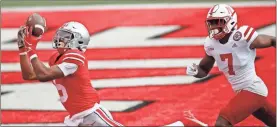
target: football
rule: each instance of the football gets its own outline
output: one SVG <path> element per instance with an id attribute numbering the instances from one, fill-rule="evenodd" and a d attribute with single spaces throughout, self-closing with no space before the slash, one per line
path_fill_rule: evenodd
<path id="1" fill-rule="evenodd" d="M 46 22 L 45 18 L 40 15 L 37 13 L 33 13 L 33 14 L 29 16 L 27 20 L 25 25 L 27 26 L 29 33 L 30 31 L 32 35 L 36 37 L 39 37 L 45 32 L 46 28 Z"/>

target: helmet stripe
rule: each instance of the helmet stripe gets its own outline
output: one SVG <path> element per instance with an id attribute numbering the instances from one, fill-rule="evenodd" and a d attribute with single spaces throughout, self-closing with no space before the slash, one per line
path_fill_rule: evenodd
<path id="1" fill-rule="evenodd" d="M 235 11 L 234 11 L 231 16 L 233 16 L 235 13 Z"/>
<path id="2" fill-rule="evenodd" d="M 215 6 L 216 6 L 218 5 L 214 5 L 211 10 L 210 13 L 211 15 L 213 13 Z"/>

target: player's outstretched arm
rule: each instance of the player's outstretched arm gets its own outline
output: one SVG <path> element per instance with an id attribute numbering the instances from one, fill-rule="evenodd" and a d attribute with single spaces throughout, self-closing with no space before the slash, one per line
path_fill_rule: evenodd
<path id="1" fill-rule="evenodd" d="M 28 57 L 27 54 L 20 54 L 20 65 L 23 79 L 26 80 L 35 80 L 37 79 L 35 73 L 36 72 L 34 72 Z"/>
<path id="2" fill-rule="evenodd" d="M 36 76 L 34 72 L 28 57 L 27 55 L 27 51 L 25 50 L 27 50 L 24 43 L 24 39 L 25 35 L 24 36 L 24 31 L 26 27 L 21 27 L 18 32 L 17 44 L 18 44 L 20 60 L 20 65 L 23 79 L 26 80 L 36 80 Z"/>
<path id="3" fill-rule="evenodd" d="M 21 53 L 20 54 L 20 62 L 23 78 L 26 80 L 31 80 L 36 79 L 43 82 L 45 81 L 49 81 L 58 78 L 63 77 L 63 72 L 56 66 L 54 66 L 50 68 L 46 66 L 38 59 L 36 54 L 35 51 L 36 46 L 39 40 L 40 39 L 34 38 L 32 40 L 32 36 L 28 34 L 21 32 L 21 34 L 23 38 L 17 37 L 22 41 L 18 41 L 18 46 Z"/>
<path id="4" fill-rule="evenodd" d="M 208 74 L 212 68 L 215 62 L 215 59 L 213 57 L 206 54 L 205 56 L 200 62 L 198 66 L 196 64 L 190 65 L 187 67 L 187 74 L 198 78 L 202 78 L 208 75 Z"/>
<path id="5" fill-rule="evenodd" d="M 42 82 L 50 81 L 55 79 L 64 77 L 64 74 L 60 68 L 56 65 L 50 67 L 50 68 L 44 65 L 38 58 L 36 54 L 35 54 L 33 50 L 29 52 L 31 52 L 31 58 L 30 56 L 32 66 L 33 66 L 34 71 L 38 80 Z"/>
<path id="6" fill-rule="evenodd" d="M 208 75 L 211 69 L 212 69 L 215 62 L 215 60 L 212 56 L 208 56 L 207 53 L 205 56 L 200 62 L 198 66 L 198 72 L 196 76 L 195 74 L 195 77 L 200 78 L 202 78 Z"/>
<path id="7" fill-rule="evenodd" d="M 258 35 L 252 43 L 251 42 L 250 49 L 261 48 L 265 48 L 270 47 L 272 46 L 276 48 L 276 37 L 265 35 L 261 35 L 263 34 L 259 35 Z"/>

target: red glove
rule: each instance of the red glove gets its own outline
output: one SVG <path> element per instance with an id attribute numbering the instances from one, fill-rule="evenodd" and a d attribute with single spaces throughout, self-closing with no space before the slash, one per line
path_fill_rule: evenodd
<path id="1" fill-rule="evenodd" d="M 26 33 L 27 33 L 24 41 L 25 43 L 25 47 L 28 48 L 28 52 L 27 53 L 30 58 L 31 61 L 34 57 L 35 58 L 38 57 L 36 53 L 37 42 L 38 44 L 39 40 L 40 42 L 41 36 L 40 37 L 36 37 L 32 35 L 32 32 L 33 28 L 31 27 L 27 27 L 26 29 Z"/>
<path id="2" fill-rule="evenodd" d="M 32 28 L 29 28 L 25 26 L 23 26 L 19 29 L 18 36 L 18 48 L 19 46 L 20 55 L 24 55 L 28 54 L 28 55 L 30 58 L 30 60 L 36 57 L 37 57 L 35 49 L 36 49 L 37 44 L 40 39 L 40 37 L 35 37 L 31 34 L 32 32 Z"/>
<path id="3" fill-rule="evenodd" d="M 31 27 L 26 27 L 25 32 L 26 33 L 25 36 L 24 40 L 25 44 L 25 47 L 29 47 L 35 50 L 38 42 L 40 41 L 41 37 L 36 37 L 32 35 L 32 32 L 33 28 Z"/>
<path id="4" fill-rule="evenodd" d="M 32 59 L 38 57 L 35 50 L 31 49 L 29 49 L 27 53 L 30 58 L 31 61 Z"/>

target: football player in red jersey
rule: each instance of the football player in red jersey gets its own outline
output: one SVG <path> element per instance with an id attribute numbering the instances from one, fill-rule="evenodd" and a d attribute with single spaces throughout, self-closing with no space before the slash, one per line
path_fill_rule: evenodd
<path id="1" fill-rule="evenodd" d="M 264 123 L 269 126 L 276 126 L 276 107 L 267 101 L 268 90 L 264 82 L 256 74 L 254 61 L 256 56 L 256 49 L 271 47 L 271 46 L 276 47 L 276 37 L 259 34 L 252 27 L 245 25 L 237 28 L 237 15 L 234 9 L 228 5 L 224 4 L 217 4 L 209 10 L 206 21 L 209 35 L 205 40 L 204 47 L 206 54 L 204 58 L 200 61 L 199 65 L 194 64 L 187 67 L 187 74 L 199 78 L 207 76 L 216 61 L 219 71 L 222 71 L 232 86 L 232 87 L 236 94 L 236 96 L 230 100 L 228 104 L 221 110 L 215 124 L 217 126 L 231 126 L 240 122 L 249 116 L 252 115 Z"/>
<path id="2" fill-rule="evenodd" d="M 66 23 L 56 31 L 53 41 L 53 47 L 58 50 L 50 57 L 49 62 L 50 67 L 45 66 L 39 59 L 36 53 L 36 46 L 41 37 L 35 37 L 29 33 L 27 27 L 21 27 L 18 33 L 18 45 L 20 53 L 20 63 L 21 67 L 22 75 L 25 80 L 38 80 L 42 82 L 51 81 L 56 87 L 60 96 L 60 100 L 64 107 L 69 113 L 69 116 L 66 117 L 64 123 L 69 126 L 122 126 L 121 124 L 113 120 L 113 118 L 109 111 L 99 104 L 100 100 L 96 90 L 92 86 L 90 80 L 88 68 L 88 61 L 84 53 L 85 52 L 90 40 L 90 36 L 88 31 L 84 25 L 78 22 L 70 22 Z M 173 126 L 183 126 L 183 122 L 178 121 L 169 125 Z"/>

